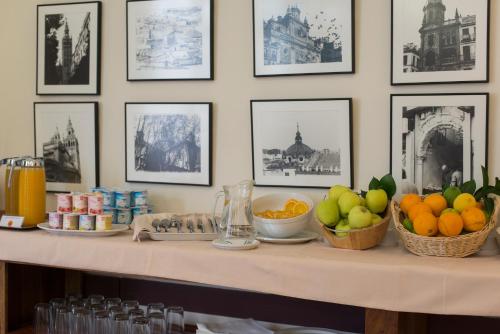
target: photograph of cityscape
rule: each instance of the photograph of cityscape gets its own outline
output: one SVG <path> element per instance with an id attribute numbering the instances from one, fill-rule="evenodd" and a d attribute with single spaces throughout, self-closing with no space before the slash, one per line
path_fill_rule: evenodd
<path id="1" fill-rule="evenodd" d="M 351 5 L 350 1 L 340 0 L 327 1 L 323 0 L 296 1 L 286 0 L 276 0 L 270 1 L 254 0 L 255 26 L 255 57 L 257 69 L 261 68 L 263 74 L 274 69 L 282 71 L 286 74 L 300 73 L 300 71 L 329 72 L 340 69 L 350 62 L 352 39 Z M 320 66 L 323 64 L 335 65 L 330 67 Z M 303 67 L 299 65 L 317 65 Z"/>
<path id="2" fill-rule="evenodd" d="M 156 1 L 132 1 L 127 3 L 128 11 L 127 26 L 128 40 L 129 80 L 180 79 L 193 79 L 200 76 L 210 77 L 211 48 L 210 7 L 210 0 L 181 1 L 177 0 L 171 1 L 158 0 Z"/>
<path id="3" fill-rule="evenodd" d="M 488 18 L 487 13 L 487 0 L 474 1 L 460 0 L 414 0 L 410 1 L 394 0 L 393 35 L 393 52 L 397 52 L 397 59 L 393 64 L 394 76 L 402 78 L 420 78 L 425 82 L 427 77 L 430 81 L 447 79 L 447 75 L 455 75 L 460 74 L 464 80 L 472 79 L 477 72 L 484 69 L 487 62 L 486 47 Z"/>

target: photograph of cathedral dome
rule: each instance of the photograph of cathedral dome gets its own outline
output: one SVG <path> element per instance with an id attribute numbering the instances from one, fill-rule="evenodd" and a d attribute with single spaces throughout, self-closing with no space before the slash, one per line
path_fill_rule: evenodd
<path id="1" fill-rule="evenodd" d="M 80 95 L 92 95 L 100 93 L 100 38 L 101 2 L 87 2 L 83 3 L 51 4 L 38 5 L 37 10 L 38 25 L 37 30 L 37 95 L 71 94 Z"/>
<path id="2" fill-rule="evenodd" d="M 305 1 L 283 0 L 254 0 L 254 34 L 256 75 L 267 75 L 347 72 L 352 71 L 352 57 L 353 53 L 352 32 L 353 25 L 352 18 L 352 5 L 351 0 L 309 0 Z"/>
<path id="3" fill-rule="evenodd" d="M 469 1 L 459 0 L 393 0 L 393 78 L 401 78 L 403 84 L 406 79 L 411 84 L 411 77 L 415 83 L 430 81 L 473 81 L 487 78 L 488 46 L 488 0 Z M 453 80 L 447 79 L 458 78 Z"/>
<path id="4" fill-rule="evenodd" d="M 350 185 L 352 174 L 351 167 L 352 149 L 350 141 L 351 136 L 350 113 L 350 99 L 345 99 L 331 100 L 288 100 L 252 101 L 252 130 L 254 177 L 257 185 L 295 186 L 302 187 L 327 187 L 332 184 L 338 183 Z"/>

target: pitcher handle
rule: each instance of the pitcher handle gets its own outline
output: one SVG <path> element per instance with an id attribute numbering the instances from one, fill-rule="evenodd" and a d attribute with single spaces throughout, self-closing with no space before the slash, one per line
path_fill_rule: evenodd
<path id="1" fill-rule="evenodd" d="M 219 219 L 217 219 L 216 215 L 217 205 L 218 203 L 220 198 L 223 198 L 225 201 L 225 193 L 224 191 L 220 191 L 215 194 L 215 201 L 212 214 L 213 221 L 214 221 L 216 225 L 218 230 L 221 230 L 219 229 L 223 228 L 222 223 L 222 217 Z"/>

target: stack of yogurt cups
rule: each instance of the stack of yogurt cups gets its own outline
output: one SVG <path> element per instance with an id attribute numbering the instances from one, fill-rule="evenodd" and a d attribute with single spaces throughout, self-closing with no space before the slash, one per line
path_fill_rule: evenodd
<path id="1" fill-rule="evenodd" d="M 103 196 L 99 194 L 69 193 L 63 193 L 61 194 L 56 194 L 57 200 L 57 211 L 53 212 L 49 212 L 49 226 L 54 229 L 92 231 L 106 231 L 112 229 L 113 220 L 113 216 L 104 212 Z"/>
<path id="2" fill-rule="evenodd" d="M 104 188 L 92 188 L 91 193 L 101 195 L 103 199 L 103 210 L 105 214 L 109 214 L 113 216 L 113 224 L 131 224 L 134 217 L 150 213 L 151 209 L 148 203 L 148 194 L 147 190 L 134 191 L 124 190 L 115 190 Z"/>

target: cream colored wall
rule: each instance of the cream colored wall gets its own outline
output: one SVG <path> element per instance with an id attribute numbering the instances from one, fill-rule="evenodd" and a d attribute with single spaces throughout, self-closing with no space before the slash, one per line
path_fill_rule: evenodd
<path id="1" fill-rule="evenodd" d="M 33 153 L 33 101 L 99 101 L 100 113 L 100 156 L 102 185 L 115 187 L 148 188 L 154 205 L 159 210 L 192 211 L 210 210 L 215 192 L 224 184 L 229 184 L 252 177 L 252 166 L 249 99 L 354 97 L 354 171 L 356 188 L 366 188 L 372 175 L 381 175 L 389 171 L 390 93 L 481 92 L 491 92 L 489 153 L 491 174 L 500 175 L 500 136 L 495 130 L 500 128 L 500 120 L 496 92 L 500 90 L 497 45 L 500 41 L 500 27 L 497 23 L 499 8 L 497 0 L 492 0 L 491 41 L 491 84 L 474 84 L 402 87 L 391 87 L 389 78 L 390 62 L 390 0 L 356 0 L 356 74 L 263 78 L 253 78 L 252 0 L 215 0 L 215 82 L 156 82 L 132 83 L 126 81 L 125 0 L 103 0 L 102 55 L 102 95 L 93 97 L 43 97 L 35 95 L 36 19 L 36 5 L 42 3 L 65 2 L 52 0 L 0 0 L 0 157 Z M 214 101 L 213 186 L 209 188 L 183 186 L 124 184 L 124 105 L 125 101 Z M 316 199 L 320 199 L 324 191 L 318 190 L 303 190 Z M 256 195 L 277 189 L 257 188 Z"/>

